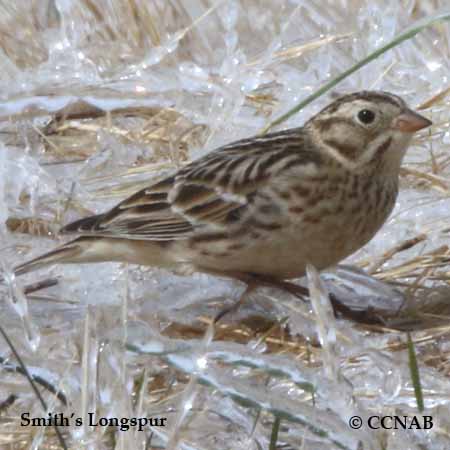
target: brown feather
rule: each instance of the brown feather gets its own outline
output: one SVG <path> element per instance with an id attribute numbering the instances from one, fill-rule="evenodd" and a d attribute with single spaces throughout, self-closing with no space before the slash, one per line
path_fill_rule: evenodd
<path id="1" fill-rule="evenodd" d="M 216 232 L 218 228 L 223 228 L 243 220 L 252 198 L 264 182 L 282 171 L 311 162 L 318 164 L 321 158 L 320 154 L 307 150 L 313 146 L 307 144 L 309 138 L 302 127 L 290 130 L 273 133 L 266 136 L 240 140 L 232 144 L 224 146 L 183 168 L 179 172 L 140 191 L 121 202 L 115 208 L 104 214 L 79 220 L 62 228 L 62 233 L 80 233 L 84 235 L 153 240 L 174 240 L 191 238 L 194 230 L 200 227 L 205 232 Z"/>

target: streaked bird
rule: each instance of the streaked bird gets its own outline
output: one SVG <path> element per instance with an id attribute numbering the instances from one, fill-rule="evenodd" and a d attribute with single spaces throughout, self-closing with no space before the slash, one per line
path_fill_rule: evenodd
<path id="1" fill-rule="evenodd" d="M 197 271 L 244 279 L 259 277 L 276 280 L 283 280 L 303 276 L 308 262 L 320 270 L 336 264 L 366 244 L 386 221 L 396 201 L 400 165 L 414 133 L 431 125 L 430 121 L 409 108 L 400 97 L 386 92 L 364 91 L 339 97 L 300 127 L 237 141 L 221 147 L 184 167 L 174 174 L 139 191 L 108 211 L 70 223 L 60 231 L 64 234 L 75 234 L 79 237 L 44 255 L 23 264 L 14 270 L 18 275 L 48 264 L 61 263 L 91 263 L 103 261 L 120 261 L 143 265 L 162 267 L 184 273 Z"/>

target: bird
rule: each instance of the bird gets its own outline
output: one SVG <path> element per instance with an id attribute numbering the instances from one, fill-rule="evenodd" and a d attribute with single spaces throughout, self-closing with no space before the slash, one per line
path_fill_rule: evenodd
<path id="1" fill-rule="evenodd" d="M 54 263 L 88 263 L 115 261 L 165 268 L 183 274 L 201 272 L 248 281 L 255 278 L 283 281 L 302 277 L 309 263 L 320 271 L 335 265 L 365 245 L 385 223 L 395 204 L 398 192 L 400 166 L 414 133 L 431 125 L 431 121 L 411 109 L 401 97 L 385 91 L 360 91 L 341 96 L 325 107 L 299 127 L 243 139 L 222 146 L 130 196 L 108 211 L 80 219 L 63 227 L 60 234 L 78 236 L 54 250 L 16 267 L 14 273 L 18 275 Z"/>

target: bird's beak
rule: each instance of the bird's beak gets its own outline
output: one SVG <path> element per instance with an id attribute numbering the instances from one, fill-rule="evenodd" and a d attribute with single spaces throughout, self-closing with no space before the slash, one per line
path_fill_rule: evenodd
<path id="1" fill-rule="evenodd" d="M 403 132 L 412 133 L 432 125 L 431 121 L 417 113 L 409 109 L 407 109 L 398 116 L 393 120 L 391 127 L 392 128 Z"/>

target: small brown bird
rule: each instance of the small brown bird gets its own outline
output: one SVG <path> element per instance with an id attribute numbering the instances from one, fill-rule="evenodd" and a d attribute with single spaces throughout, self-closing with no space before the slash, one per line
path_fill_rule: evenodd
<path id="1" fill-rule="evenodd" d="M 173 175 L 153 184 L 129 197 L 107 212 L 79 220 L 64 227 L 60 233 L 82 236 L 49 253 L 17 267 L 16 275 L 52 263 L 84 263 L 106 261 L 121 261 L 144 265 L 164 267 L 184 273 L 198 271 L 244 279 L 253 276 L 282 280 L 303 276 L 308 262 L 320 270 L 337 263 L 366 244 L 382 226 L 391 212 L 397 196 L 400 165 L 414 132 L 431 125 L 430 121 L 408 108 L 401 98 L 386 92 L 361 91 L 341 97 L 326 107 L 301 127 L 240 140 L 224 146 L 191 163 Z"/>

